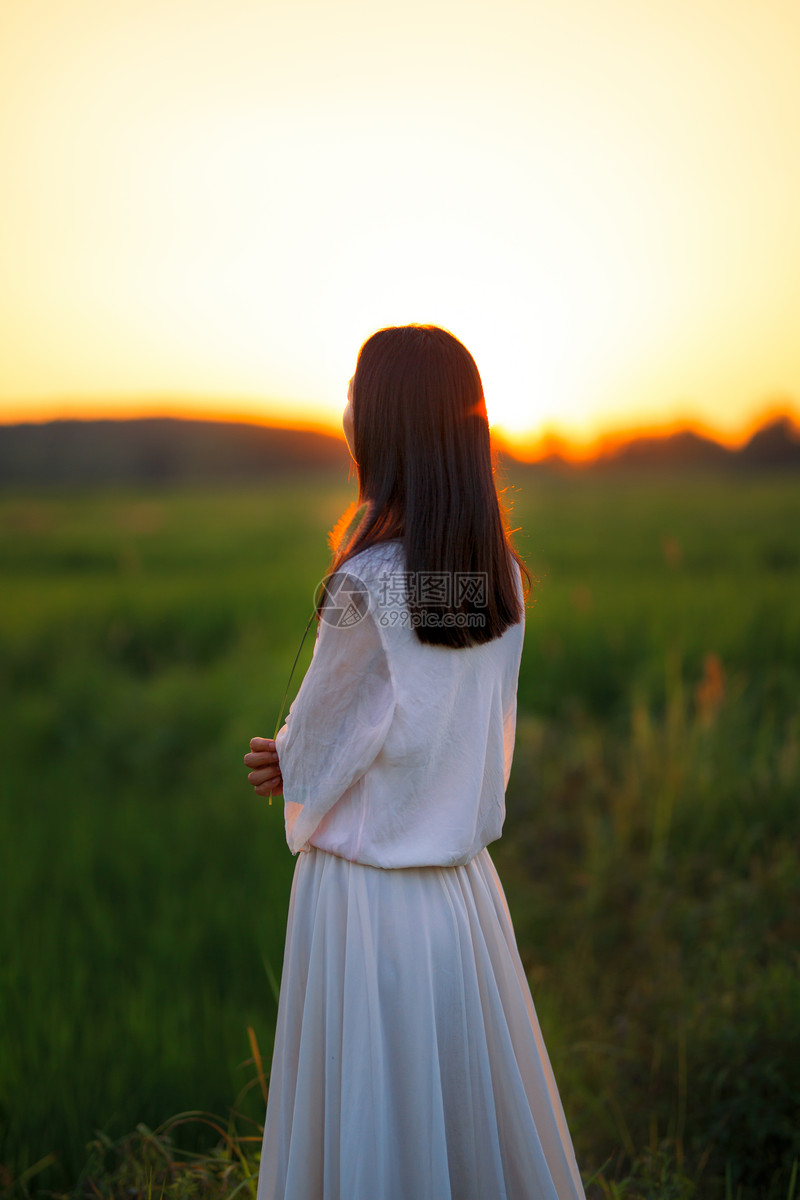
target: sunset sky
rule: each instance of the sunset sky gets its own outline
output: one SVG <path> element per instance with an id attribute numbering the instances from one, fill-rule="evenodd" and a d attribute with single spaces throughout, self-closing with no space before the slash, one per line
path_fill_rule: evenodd
<path id="1" fill-rule="evenodd" d="M 584 444 L 603 433 L 686 420 L 734 441 L 770 408 L 800 412 L 800 8 L 796 0 L 457 0 L 3 0 L 0 29 L 0 421 L 153 413 L 248 416 L 288 423 L 338 425 L 359 344 L 380 325 L 420 321 L 444 324 L 467 344 L 482 370 L 492 428 L 525 443 L 551 432 Z"/>

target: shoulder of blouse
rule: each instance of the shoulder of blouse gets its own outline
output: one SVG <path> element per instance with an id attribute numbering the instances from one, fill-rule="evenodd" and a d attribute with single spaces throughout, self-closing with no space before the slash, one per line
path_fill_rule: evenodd
<path id="1" fill-rule="evenodd" d="M 405 564 L 404 549 L 402 539 L 389 539 L 374 544 L 355 554 L 342 565 L 340 570 L 351 575 L 365 586 L 374 597 L 371 607 L 380 602 L 375 599 L 381 592 L 386 572 L 394 572 L 403 571 Z M 526 623 L 526 600 L 524 592 L 524 581 L 521 565 L 512 558 L 512 570 L 521 607 L 521 619 L 508 629 L 506 633 L 516 626 L 521 626 L 524 631 Z M 384 630 L 380 629 L 381 637 L 385 641 Z"/>
<path id="2" fill-rule="evenodd" d="M 368 584 L 377 580 L 381 571 L 391 567 L 395 567 L 404 560 L 403 544 L 398 538 L 393 540 L 380 542 L 366 548 L 345 561 L 339 569 L 343 572 L 348 573 Z"/>

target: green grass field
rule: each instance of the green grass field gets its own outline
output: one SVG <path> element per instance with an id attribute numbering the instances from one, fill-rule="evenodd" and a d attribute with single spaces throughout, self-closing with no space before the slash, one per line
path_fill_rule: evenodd
<path id="1" fill-rule="evenodd" d="M 800 1151 L 800 542 L 800 480 L 789 478 L 544 478 L 524 473 L 508 484 L 517 543 L 535 575 L 519 689 L 518 737 L 504 838 L 493 846 L 578 1155 L 592 1197 L 788 1200 Z M 328 560 L 326 532 L 354 494 L 352 482 L 324 479 L 269 489 L 6 496 L 0 500 L 0 659 L 2 692 L 0 838 L 0 1194 L 75 1187 L 98 1129 L 111 1141 L 188 1109 L 227 1113 L 236 1100 L 252 1135 L 264 1114 L 247 1032 L 251 1026 L 269 1066 L 293 859 L 285 845 L 281 804 L 254 797 L 241 761 L 250 735 L 272 735 L 292 662 Z M 213 1131 L 196 1124 L 180 1128 L 188 1148 L 212 1145 Z M 293 695 L 312 653 L 312 626 L 292 684 Z"/>

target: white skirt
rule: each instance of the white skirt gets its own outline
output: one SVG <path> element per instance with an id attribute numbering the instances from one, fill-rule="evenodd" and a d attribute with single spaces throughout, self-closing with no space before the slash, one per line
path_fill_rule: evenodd
<path id="1" fill-rule="evenodd" d="M 462 866 L 385 869 L 355 863 L 315 848 L 299 853 L 292 883 L 276 1033 L 256 1200 L 584 1200 L 584 1192 L 562 1106 L 520 958 L 502 885 L 486 848 Z"/>

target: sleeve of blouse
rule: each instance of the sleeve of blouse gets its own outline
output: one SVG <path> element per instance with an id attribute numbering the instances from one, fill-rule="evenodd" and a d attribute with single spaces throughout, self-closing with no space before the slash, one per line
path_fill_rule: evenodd
<path id="1" fill-rule="evenodd" d="M 518 689 L 519 659 L 516 663 L 509 697 L 504 714 L 503 729 L 504 751 L 504 787 L 508 787 L 513 760 L 516 733 L 518 702 L 517 697 Z M 522 633 L 524 638 L 525 622 L 525 601 L 521 570 L 517 569 L 517 593 L 522 605 Z"/>
<path id="2" fill-rule="evenodd" d="M 516 693 L 512 703 L 504 715 L 503 731 L 504 749 L 504 789 L 508 787 L 513 760 L 515 744 L 517 709 Z"/>
<path id="3" fill-rule="evenodd" d="M 301 850 L 324 816 L 338 800 L 365 773 L 378 754 L 386 738 L 395 710 L 396 696 L 382 634 L 371 609 L 352 625 L 339 626 L 320 619 L 311 663 L 275 741 L 283 782 L 284 810 L 287 842 L 293 854 Z"/>

